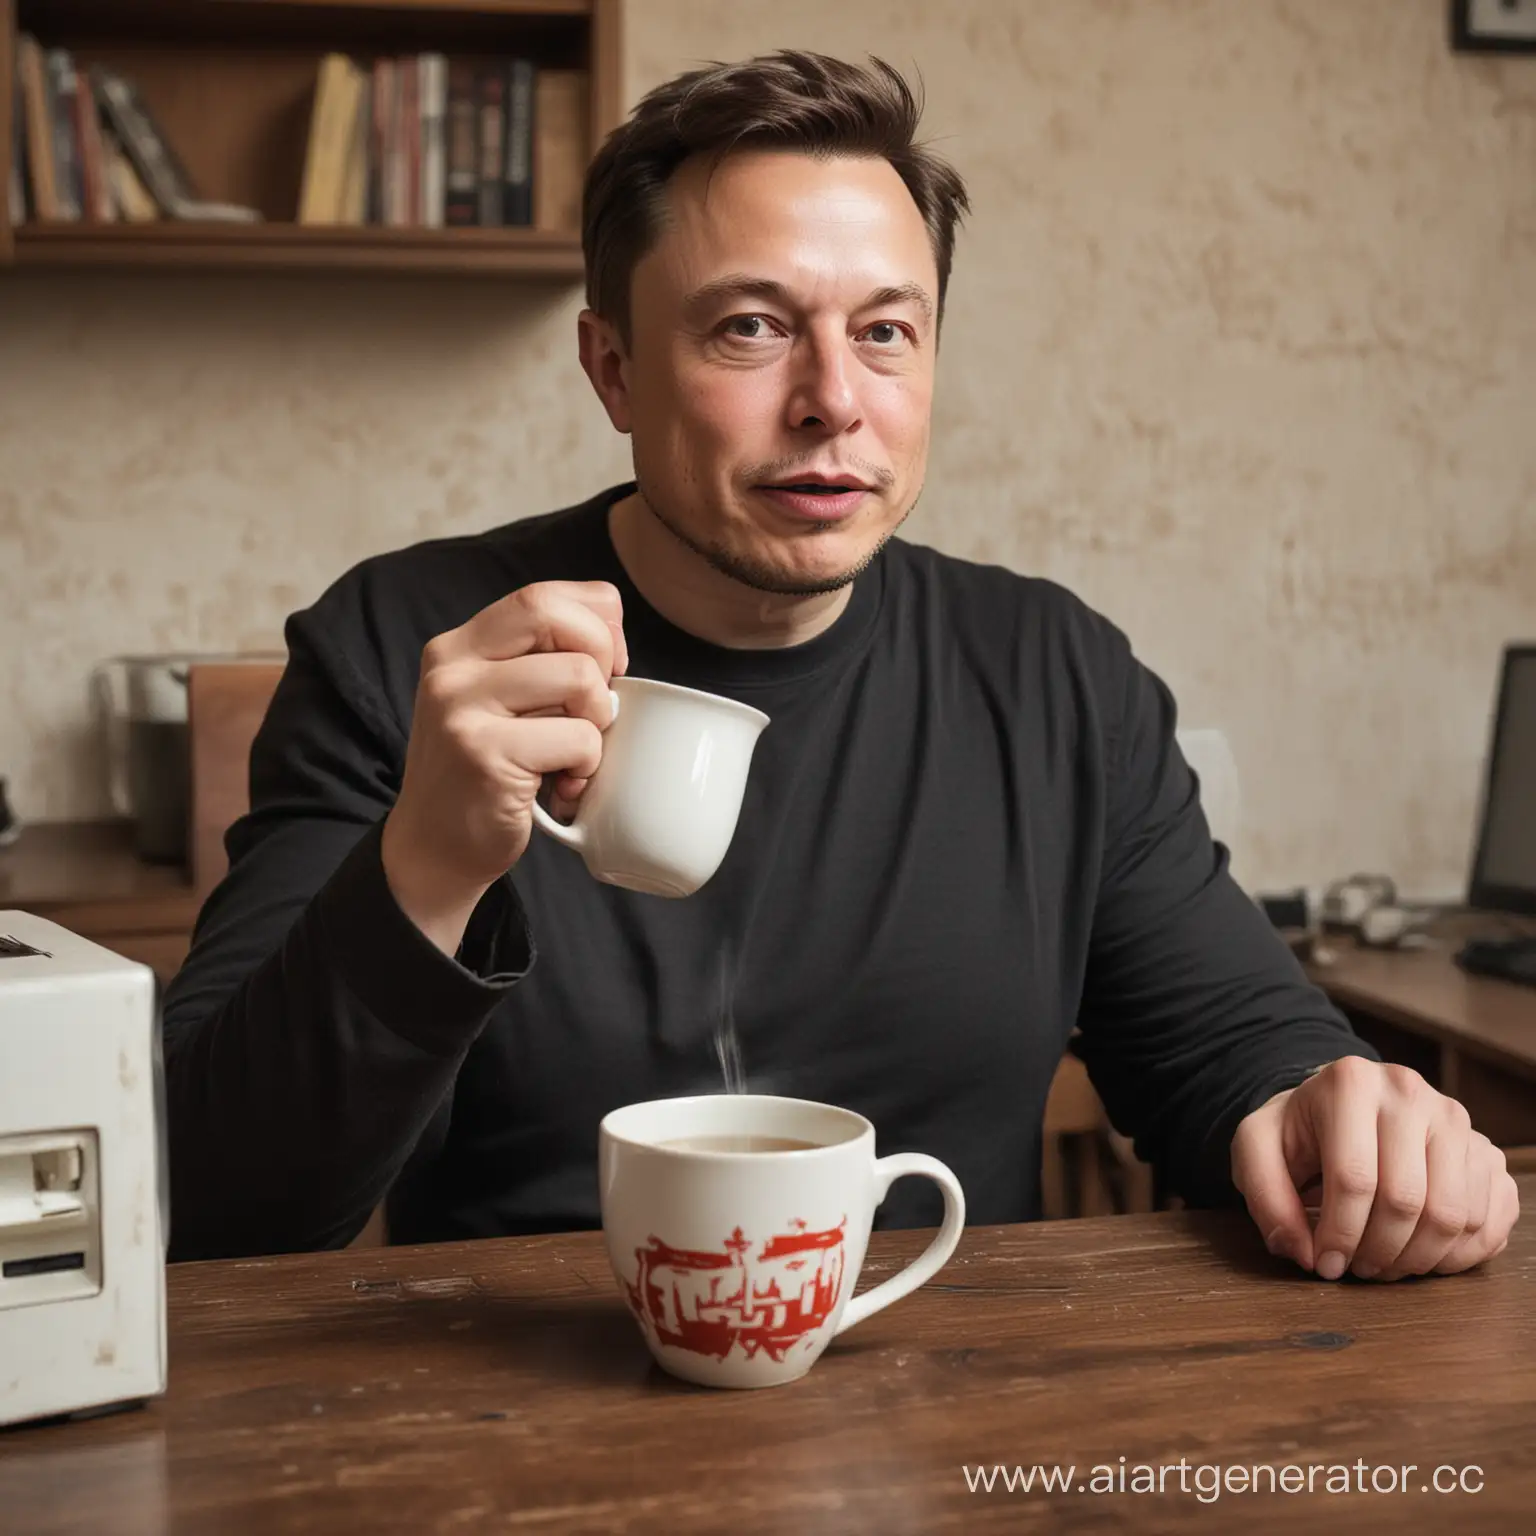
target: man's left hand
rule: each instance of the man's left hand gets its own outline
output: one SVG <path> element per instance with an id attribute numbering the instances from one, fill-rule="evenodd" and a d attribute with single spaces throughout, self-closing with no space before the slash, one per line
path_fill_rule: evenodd
<path id="1" fill-rule="evenodd" d="M 1240 1122 L 1231 1147 L 1232 1176 L 1270 1250 L 1331 1281 L 1350 1269 L 1358 1278 L 1390 1281 L 1414 1274 L 1461 1272 L 1504 1250 L 1519 1212 L 1518 1191 L 1501 1151 L 1471 1127 L 1467 1110 L 1408 1068 L 1350 1056 L 1331 1063 L 1297 1087 L 1278 1094 Z M 1321 1205 L 1315 1232 L 1309 1222 L 1302 1194 L 1321 1185 Z"/>

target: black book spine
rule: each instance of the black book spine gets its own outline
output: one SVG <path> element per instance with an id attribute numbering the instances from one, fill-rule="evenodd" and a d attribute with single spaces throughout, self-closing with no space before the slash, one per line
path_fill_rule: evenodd
<path id="1" fill-rule="evenodd" d="M 506 120 L 506 145 L 503 188 L 502 221 L 506 226 L 531 226 L 533 222 L 533 137 L 535 129 L 535 67 L 529 60 L 515 59 L 508 64 Z"/>
<path id="2" fill-rule="evenodd" d="M 53 138 L 56 194 L 64 217 L 77 220 L 82 217 L 84 202 L 83 174 L 76 131 L 76 93 L 79 88 L 78 76 L 70 54 L 64 49 L 51 49 L 47 55 L 50 115 Z"/>
<path id="3" fill-rule="evenodd" d="M 483 226 L 499 226 L 502 221 L 505 139 L 506 77 L 504 66 L 498 63 L 484 66 L 478 76 L 479 175 L 478 179 L 479 223 Z"/>

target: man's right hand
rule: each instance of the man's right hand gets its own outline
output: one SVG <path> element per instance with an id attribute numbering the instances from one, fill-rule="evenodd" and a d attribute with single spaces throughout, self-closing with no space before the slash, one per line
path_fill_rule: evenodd
<path id="1" fill-rule="evenodd" d="M 559 774 L 552 790 L 557 813 L 576 802 L 601 758 L 603 729 L 611 722 L 610 678 L 624 673 L 628 662 L 619 592 L 609 583 L 544 582 L 521 588 L 485 608 L 458 629 L 439 635 L 425 646 L 401 791 L 383 829 L 382 858 L 386 879 L 401 910 L 447 955 L 456 953 L 473 909 L 489 886 L 520 859 L 531 837 L 533 804 L 546 774 Z"/>

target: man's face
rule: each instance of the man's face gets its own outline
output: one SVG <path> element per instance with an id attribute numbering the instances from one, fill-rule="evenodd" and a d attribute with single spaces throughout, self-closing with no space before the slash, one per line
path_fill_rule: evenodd
<path id="1" fill-rule="evenodd" d="M 908 191 L 888 161 L 753 151 L 684 165 L 668 185 L 668 225 L 632 276 L 632 346 L 622 367 L 637 482 L 658 519 L 724 573 L 760 590 L 808 594 L 843 587 L 865 566 L 914 506 L 924 480 L 935 364 L 937 272 L 927 230 Z"/>

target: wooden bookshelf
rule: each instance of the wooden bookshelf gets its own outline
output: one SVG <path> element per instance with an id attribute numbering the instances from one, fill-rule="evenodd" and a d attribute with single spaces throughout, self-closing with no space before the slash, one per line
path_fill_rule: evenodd
<path id="1" fill-rule="evenodd" d="M 17 33 L 30 32 L 46 47 L 68 48 L 82 69 L 99 62 L 130 76 L 203 197 L 255 207 L 263 222 L 231 224 L 162 219 L 143 224 L 29 220 L 12 229 L 4 196 L 0 196 L 0 281 L 7 270 L 325 271 L 462 274 L 569 280 L 582 274 L 579 230 L 520 227 L 432 228 L 295 222 L 320 60 L 333 50 L 358 60 L 431 51 L 462 58 L 524 57 L 545 68 L 586 70 L 590 83 L 587 155 L 618 124 L 621 107 L 621 0 L 130 0 L 0 0 L 0 167 L 9 168 Z"/>
<path id="2" fill-rule="evenodd" d="M 14 267 L 30 269 L 109 268 L 227 271 L 278 270 L 340 270 L 400 273 L 479 273 L 551 278 L 579 278 L 584 268 L 577 238 L 517 229 L 431 229 L 313 226 L 277 222 L 250 226 L 165 221 L 149 225 L 89 225 L 66 223 L 25 224 L 15 232 Z"/>

